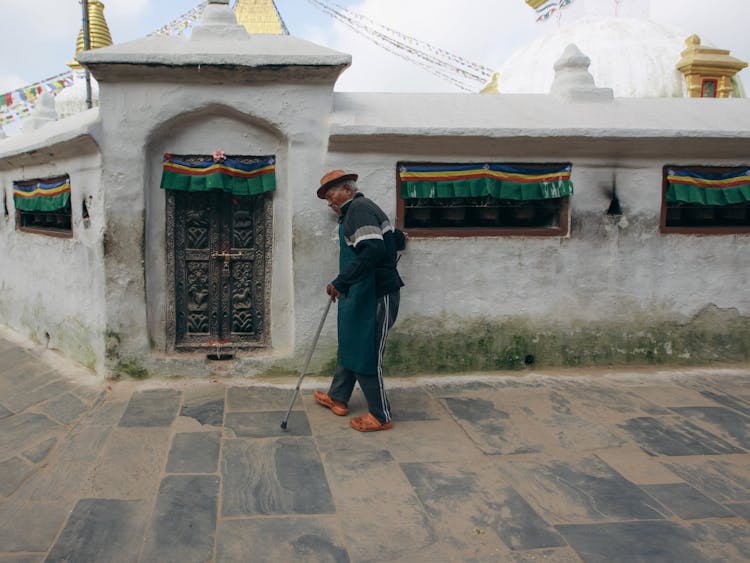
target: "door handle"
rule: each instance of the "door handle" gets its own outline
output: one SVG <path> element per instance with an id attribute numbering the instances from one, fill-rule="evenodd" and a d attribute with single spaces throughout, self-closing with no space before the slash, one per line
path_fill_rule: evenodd
<path id="1" fill-rule="evenodd" d="M 242 252 L 235 253 L 227 252 L 214 252 L 211 254 L 211 258 L 216 258 L 223 259 L 226 267 L 232 258 L 238 258 L 242 257 Z"/>

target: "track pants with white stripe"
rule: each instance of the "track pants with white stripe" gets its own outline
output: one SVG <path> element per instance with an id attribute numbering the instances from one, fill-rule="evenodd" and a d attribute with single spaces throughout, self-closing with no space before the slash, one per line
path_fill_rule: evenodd
<path id="1" fill-rule="evenodd" d="M 383 424 L 391 420 L 390 406 L 385 391 L 382 374 L 382 361 L 388 332 L 395 322 L 398 314 L 401 293 L 397 290 L 377 299 L 376 310 L 377 367 L 375 375 L 366 375 L 358 373 L 338 365 L 332 380 L 328 395 L 335 400 L 348 403 L 356 383 L 358 382 L 368 404 L 369 412 Z"/>

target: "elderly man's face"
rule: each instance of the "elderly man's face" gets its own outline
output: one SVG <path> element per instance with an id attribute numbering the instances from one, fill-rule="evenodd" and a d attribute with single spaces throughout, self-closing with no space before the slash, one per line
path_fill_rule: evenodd
<path id="1" fill-rule="evenodd" d="M 353 193 L 351 189 L 347 184 L 342 186 L 329 189 L 326 193 L 326 198 L 328 205 L 337 215 L 341 215 L 341 207 L 352 198 Z"/>

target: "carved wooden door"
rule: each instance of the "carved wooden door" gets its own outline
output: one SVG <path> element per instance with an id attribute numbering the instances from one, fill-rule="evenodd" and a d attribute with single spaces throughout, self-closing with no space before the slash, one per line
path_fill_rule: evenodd
<path id="1" fill-rule="evenodd" d="M 266 310 L 265 281 L 267 239 L 269 226 L 270 200 L 269 195 L 249 196 L 235 196 L 219 191 L 202 192 L 174 192 L 174 247 L 175 347 L 183 350 L 200 349 L 217 342 L 238 348 L 258 346 L 265 343 Z"/>

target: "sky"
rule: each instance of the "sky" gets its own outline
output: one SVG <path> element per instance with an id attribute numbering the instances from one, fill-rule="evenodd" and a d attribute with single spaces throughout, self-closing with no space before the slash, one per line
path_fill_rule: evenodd
<path id="1" fill-rule="evenodd" d="M 336 0 L 339 4 L 390 27 L 493 69 L 499 68 L 515 50 L 531 42 L 541 32 L 532 11 L 523 0 Z M 67 71 L 66 63 L 72 60 L 81 19 L 81 9 L 78 0 L 0 0 L 0 93 Z M 340 91 L 459 91 L 453 84 L 435 76 L 411 63 L 386 52 L 321 12 L 307 0 L 275 0 L 291 34 L 352 55 L 354 64 L 342 75 L 335 88 Z M 687 35 L 697 33 L 706 42 L 731 50 L 733 56 L 750 62 L 750 35 L 747 31 L 747 23 L 750 19 L 750 3 L 746 0 L 650 0 L 651 20 L 683 28 Z M 115 43 L 122 43 L 143 37 L 196 6 L 200 0 L 104 0 L 106 18 Z M 649 0 L 585 0 L 615 5 L 631 1 L 644 3 Z M 740 75 L 750 92 L 750 72 L 746 69 Z"/>

